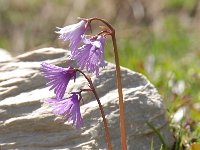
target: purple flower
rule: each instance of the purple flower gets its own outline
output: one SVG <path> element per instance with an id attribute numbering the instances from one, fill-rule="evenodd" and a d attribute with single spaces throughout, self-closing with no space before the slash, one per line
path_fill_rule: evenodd
<path id="1" fill-rule="evenodd" d="M 70 44 L 69 47 L 73 55 L 74 51 L 75 50 L 76 50 L 79 45 L 79 44 L 82 39 L 81 37 L 85 32 L 87 28 L 88 24 L 88 22 L 86 21 L 81 20 L 81 21 L 75 24 L 71 25 L 70 25 L 62 28 L 56 27 L 61 30 L 60 31 L 56 31 L 56 33 L 60 34 L 59 38 L 65 41 L 70 40 Z"/>
<path id="2" fill-rule="evenodd" d="M 45 75 L 43 76 L 49 80 L 49 83 L 48 81 L 47 85 L 52 87 L 48 90 L 50 90 L 54 89 L 54 93 L 56 94 L 56 98 L 58 99 L 62 99 L 66 90 L 68 84 L 71 78 L 74 77 L 75 80 L 76 71 L 71 67 L 66 68 L 62 68 L 54 65 L 49 64 L 44 62 L 44 63 L 40 64 L 42 65 L 42 73 Z"/>
<path id="3" fill-rule="evenodd" d="M 105 66 L 104 55 L 104 48 L 105 38 L 103 36 L 99 36 L 95 39 L 86 39 L 85 35 L 83 38 L 83 42 L 86 44 L 79 48 L 78 49 L 74 55 L 72 55 L 72 58 L 76 60 L 77 63 L 81 68 L 82 69 L 86 67 L 87 70 L 93 73 L 94 72 L 96 71 L 96 76 L 100 75 L 99 74 L 99 67 L 103 67 Z"/>
<path id="4" fill-rule="evenodd" d="M 72 96 L 71 96 L 68 98 L 60 100 L 56 99 L 49 99 L 48 101 L 53 109 L 53 113 L 56 115 L 60 116 L 60 115 L 64 117 L 64 118 L 68 118 L 67 120 L 68 122 L 73 121 L 73 124 L 71 125 L 75 125 L 76 123 L 76 128 L 80 128 L 82 126 L 83 122 L 83 120 L 81 116 L 80 109 L 80 102 L 78 98 L 78 93 L 73 93 Z"/>

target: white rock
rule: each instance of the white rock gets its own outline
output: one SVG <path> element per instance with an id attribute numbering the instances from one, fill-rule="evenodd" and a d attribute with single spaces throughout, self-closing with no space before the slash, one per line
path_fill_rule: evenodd
<path id="1" fill-rule="evenodd" d="M 46 48 L 24 54 L 0 66 L 0 145 L 2 145 L 2 149 L 38 150 L 65 149 L 107 149 L 107 146 L 104 134 L 104 129 L 98 105 L 91 93 L 83 93 L 84 104 L 81 107 L 81 111 L 84 121 L 84 126 L 80 129 L 75 129 L 68 123 L 63 123 L 62 119 L 57 118 L 51 113 L 51 109 L 44 101 L 48 98 L 54 96 L 53 92 L 49 91 L 45 85 L 45 81 L 40 72 L 40 65 L 42 61 L 46 61 L 52 63 L 62 66 L 66 66 L 66 62 L 73 65 L 75 64 L 67 59 L 69 52 L 62 49 Z M 161 143 L 158 137 L 146 123 L 149 120 L 153 126 L 158 129 L 160 133 L 163 137 L 168 147 L 172 147 L 174 139 L 169 129 L 166 117 L 166 111 L 162 99 L 155 88 L 143 75 L 122 67 L 121 72 L 122 78 L 125 109 L 125 115 L 127 135 L 127 144 L 129 150 L 146 150 L 150 149 L 151 142 L 153 139 L 155 150 L 160 149 Z M 113 150 L 121 149 L 120 143 L 119 113 L 117 88 L 115 78 L 115 65 L 109 63 L 101 72 L 99 77 L 92 76 L 95 85 L 106 115 L 112 142 Z M 67 92 L 74 91 L 88 85 L 84 78 L 78 76 L 75 84 L 71 82 Z"/>
<path id="2" fill-rule="evenodd" d="M 11 60 L 12 56 L 11 55 L 8 51 L 5 50 L 0 48 L 0 62 L 2 62 L 6 61 Z"/>

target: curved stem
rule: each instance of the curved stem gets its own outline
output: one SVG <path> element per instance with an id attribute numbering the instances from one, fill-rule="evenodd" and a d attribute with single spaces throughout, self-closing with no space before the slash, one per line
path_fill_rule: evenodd
<path id="1" fill-rule="evenodd" d="M 105 24 L 111 31 L 110 36 L 111 34 L 113 45 L 114 54 L 115 58 L 116 70 L 116 75 L 118 88 L 119 100 L 120 119 L 121 138 L 122 149 L 125 150 L 127 149 L 126 142 L 126 131 L 125 127 L 124 110 L 124 106 L 123 99 L 122 86 L 121 77 L 119 61 L 117 46 L 116 41 L 115 35 L 115 31 L 114 29 L 106 20 L 98 18 L 94 17 L 96 18 L 92 18 L 88 19 L 90 22 L 94 20 L 98 20 Z"/>
<path id="2" fill-rule="evenodd" d="M 112 150 L 112 147 L 110 137 L 108 128 L 107 123 L 105 116 L 105 114 L 103 110 L 103 108 L 101 104 L 100 100 L 98 96 L 94 86 L 90 77 L 85 75 L 81 70 L 77 69 L 76 70 L 82 74 L 88 82 L 93 93 L 94 94 L 99 106 L 100 111 L 103 119 L 103 121 L 105 132 L 107 142 L 108 146 L 108 150 Z"/>
<path id="3" fill-rule="evenodd" d="M 125 150 L 127 149 L 126 142 L 126 133 L 124 112 L 124 108 L 123 97 L 122 88 L 121 75 L 120 70 L 119 59 L 118 54 L 116 40 L 114 31 L 112 35 L 113 47 L 115 56 L 116 70 L 116 75 L 118 88 L 119 100 L 120 117 L 120 121 L 121 137 L 122 149 Z"/>
<path id="4" fill-rule="evenodd" d="M 114 29 L 106 20 L 94 17 L 95 18 L 91 18 L 87 20 L 90 21 L 90 22 L 94 20 L 98 20 L 105 24 L 113 33 Z"/>

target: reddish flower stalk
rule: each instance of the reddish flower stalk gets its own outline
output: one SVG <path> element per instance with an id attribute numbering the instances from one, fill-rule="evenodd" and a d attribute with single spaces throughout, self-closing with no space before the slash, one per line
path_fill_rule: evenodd
<path id="1" fill-rule="evenodd" d="M 106 25 L 110 30 L 110 34 L 112 38 L 114 54 L 115 58 L 116 70 L 116 75 L 118 88 L 119 100 L 120 119 L 121 138 L 122 149 L 125 150 L 127 149 L 126 140 L 126 131 L 125 127 L 124 110 L 124 106 L 123 99 L 122 86 L 120 70 L 119 60 L 117 47 L 115 35 L 115 31 L 114 29 L 106 20 L 98 18 L 91 18 L 87 20 L 90 21 L 90 22 L 94 20 L 96 20 L 100 21 Z"/>
<path id="2" fill-rule="evenodd" d="M 107 123 L 105 116 L 105 114 L 103 110 L 103 108 L 101 104 L 100 100 L 98 96 L 94 86 L 90 77 L 85 75 L 81 70 L 77 69 L 76 70 L 82 74 L 88 82 L 89 83 L 89 87 L 90 87 L 93 93 L 94 94 L 99 106 L 100 111 L 103 119 L 103 121 L 105 132 L 107 142 L 108 146 L 108 150 L 112 150 L 111 140 L 110 137 L 108 128 Z M 88 89 L 87 91 L 89 91 Z"/>
<path id="3" fill-rule="evenodd" d="M 94 17 L 96 18 L 89 18 L 91 19 L 80 18 L 81 21 L 79 23 L 67 26 L 63 28 L 57 28 L 61 30 L 56 32 L 56 33 L 60 34 L 60 38 L 64 40 L 70 40 L 70 46 L 69 44 L 71 50 L 72 58 L 76 60 L 77 63 L 81 69 L 85 68 L 92 73 L 95 72 L 97 77 L 99 74 L 99 67 L 105 67 L 104 56 L 104 41 L 106 36 L 109 35 L 112 37 L 113 47 L 115 59 L 116 69 L 116 75 L 118 88 L 119 100 L 120 119 L 121 139 L 122 149 L 125 150 L 127 149 L 126 142 L 126 132 L 125 128 L 124 109 L 122 87 L 120 69 L 119 60 L 116 41 L 114 28 L 109 24 L 106 20 Z M 46 70 L 48 78 L 53 81 L 49 83 L 55 91 L 54 91 L 56 95 L 59 99 L 63 97 L 68 83 L 71 77 L 69 78 L 64 69 L 64 70 L 57 67 L 56 68 L 47 66 Z M 108 145 L 108 149 L 111 150 L 112 148 L 106 120 L 105 115 L 98 96 L 95 89 L 93 85 L 90 77 L 85 75 L 80 69 L 74 69 L 81 73 L 86 78 L 89 83 L 91 90 L 95 96 L 99 105 L 100 111 L 102 115 L 105 131 L 107 141 Z M 85 33 L 87 28 L 91 28 L 91 22 L 94 20 L 99 21 L 106 25 L 100 33 L 88 39 L 86 38 Z M 67 78 L 67 82 L 61 83 L 60 81 L 63 81 L 64 78 Z M 81 41 L 85 44 L 80 47 L 78 47 Z M 51 73 L 51 69 L 55 70 Z M 62 77 L 62 80 L 61 79 L 56 77 Z M 83 90 L 84 91 L 91 91 L 89 90 Z"/>

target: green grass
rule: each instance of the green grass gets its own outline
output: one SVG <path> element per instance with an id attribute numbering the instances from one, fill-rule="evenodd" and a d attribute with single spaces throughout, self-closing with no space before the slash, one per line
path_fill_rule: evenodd
<path id="1" fill-rule="evenodd" d="M 166 4 L 169 9 L 180 10 L 178 9 L 183 9 L 192 10 L 192 9 L 194 6 L 195 4 L 196 6 L 197 0 L 166 0 Z"/>
<path id="2" fill-rule="evenodd" d="M 176 142 L 174 150 L 179 150 L 185 148 L 189 145 L 189 146 L 194 142 L 200 142 L 200 124 L 198 123 L 200 120 L 200 109 L 195 108 L 195 104 L 200 106 L 200 91 L 199 93 L 200 85 L 200 52 L 198 46 L 198 36 L 194 34 L 188 33 L 177 20 L 179 20 L 173 16 L 166 16 L 164 23 L 164 30 L 167 31 L 160 34 L 162 35 L 156 35 L 152 32 L 144 28 L 145 32 L 138 38 L 133 38 L 131 37 L 123 39 L 119 39 L 118 42 L 120 62 L 121 65 L 129 68 L 135 71 L 140 72 L 147 76 L 150 81 L 158 88 L 160 94 L 162 95 L 167 107 L 168 111 L 169 121 L 174 113 L 183 106 L 187 107 L 188 111 L 185 115 L 180 121 L 175 123 L 171 122 L 170 125 L 176 137 Z M 113 61 L 112 53 L 108 50 L 106 53 L 106 57 L 108 61 Z M 107 45 L 107 49 L 111 49 L 111 45 Z M 148 68 L 147 64 L 151 64 Z M 183 89 L 177 85 L 181 86 L 181 84 Z M 173 87 L 177 86 L 177 88 Z"/>

